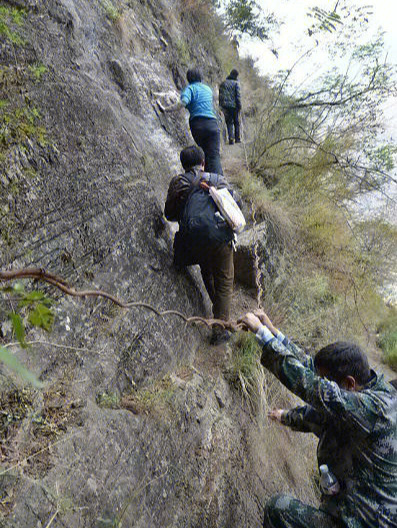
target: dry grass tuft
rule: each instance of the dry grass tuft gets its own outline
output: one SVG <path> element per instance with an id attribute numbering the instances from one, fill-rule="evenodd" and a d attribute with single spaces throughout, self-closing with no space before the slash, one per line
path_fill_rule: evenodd
<path id="1" fill-rule="evenodd" d="M 128 410 L 136 414 L 149 414 L 158 418 L 169 419 L 173 414 L 173 409 L 172 400 L 177 387 L 168 374 L 162 378 L 145 387 L 134 390 L 127 394 L 124 394 L 120 401 L 120 407 Z"/>

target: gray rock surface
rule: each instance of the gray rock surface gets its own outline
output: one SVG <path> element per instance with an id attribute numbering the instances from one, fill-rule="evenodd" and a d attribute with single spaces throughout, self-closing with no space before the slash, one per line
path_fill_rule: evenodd
<path id="1" fill-rule="evenodd" d="M 238 237 L 238 241 L 234 260 L 235 264 L 235 279 L 244 285 L 250 288 L 255 288 L 258 274 L 261 284 L 265 286 L 275 274 L 277 263 L 277 259 L 281 249 L 275 247 L 279 241 L 267 222 L 262 222 L 245 230 Z"/>

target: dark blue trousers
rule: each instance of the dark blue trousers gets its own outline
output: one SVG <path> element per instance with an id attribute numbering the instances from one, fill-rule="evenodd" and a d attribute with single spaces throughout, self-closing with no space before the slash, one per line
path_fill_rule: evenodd
<path id="1" fill-rule="evenodd" d="M 239 114 L 239 110 L 235 108 L 221 108 L 224 114 L 227 127 L 229 141 L 232 140 L 240 141 L 240 131 Z"/>
<path id="2" fill-rule="evenodd" d="M 220 130 L 216 119 L 201 117 L 196 117 L 190 120 L 190 128 L 193 138 L 197 144 L 199 146 L 203 149 L 205 156 L 205 171 L 212 173 L 223 174 L 220 157 Z"/>

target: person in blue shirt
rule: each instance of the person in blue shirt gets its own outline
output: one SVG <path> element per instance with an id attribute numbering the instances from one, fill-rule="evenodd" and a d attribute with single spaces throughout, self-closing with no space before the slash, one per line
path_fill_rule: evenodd
<path id="1" fill-rule="evenodd" d="M 162 112 L 168 112 L 176 110 L 183 106 L 189 111 L 190 115 L 189 123 L 191 132 L 196 144 L 203 149 L 205 156 L 205 171 L 211 173 L 223 174 L 220 157 L 220 131 L 216 115 L 213 106 L 213 93 L 210 87 L 203 83 L 201 71 L 197 67 L 187 70 L 187 77 L 188 85 L 181 93 L 180 100 L 176 103 L 168 106 L 164 106 L 157 100 L 157 105 Z"/>

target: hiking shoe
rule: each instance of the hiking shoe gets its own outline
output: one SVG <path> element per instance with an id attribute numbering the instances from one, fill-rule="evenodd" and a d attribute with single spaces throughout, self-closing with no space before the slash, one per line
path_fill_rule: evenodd
<path id="1" fill-rule="evenodd" d="M 229 140 L 229 145 L 230 145 L 234 144 L 234 140 L 232 139 Z"/>
<path id="2" fill-rule="evenodd" d="M 213 327 L 212 334 L 210 340 L 210 345 L 217 346 L 226 342 L 230 340 L 232 333 L 228 330 L 221 328 L 217 327 Z"/>

